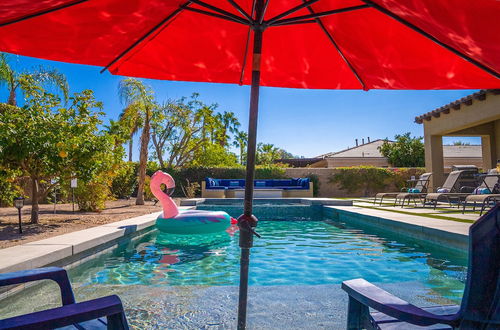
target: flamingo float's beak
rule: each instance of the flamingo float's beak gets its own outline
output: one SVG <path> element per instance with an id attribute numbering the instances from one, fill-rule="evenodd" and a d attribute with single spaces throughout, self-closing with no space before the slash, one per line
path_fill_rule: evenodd
<path id="1" fill-rule="evenodd" d="M 239 223 L 238 222 L 238 220 L 236 218 L 230 217 L 230 221 L 231 225 Z"/>

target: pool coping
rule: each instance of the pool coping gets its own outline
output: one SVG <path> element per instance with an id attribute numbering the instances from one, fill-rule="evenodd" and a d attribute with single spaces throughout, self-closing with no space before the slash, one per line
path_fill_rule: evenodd
<path id="1" fill-rule="evenodd" d="M 328 206 L 326 205 L 345 206 L 352 206 L 354 201 L 345 199 L 327 198 L 316 198 L 254 198 L 254 204 L 258 204 L 260 202 L 277 202 L 275 201 L 284 202 L 301 204 L 308 205 L 321 205 Z M 181 206 L 196 206 L 200 204 L 208 202 L 209 204 L 216 205 L 229 205 L 235 202 L 243 204 L 244 198 L 192 198 L 190 199 L 181 200 Z M 211 203 L 217 201 L 222 202 L 228 202 L 226 203 L 219 204 Z"/>
<path id="2" fill-rule="evenodd" d="M 402 234 L 408 237 L 439 246 L 445 246 L 452 249 L 467 253 L 469 241 L 468 231 L 472 223 L 466 223 L 422 217 L 423 216 L 414 216 L 364 208 L 360 207 L 324 206 L 324 215 L 333 217 L 342 222 L 349 224 L 359 225 L 381 231 L 385 231 L 397 234 Z"/>
<path id="3" fill-rule="evenodd" d="M 101 249 L 108 248 L 110 244 L 116 244 L 121 240 L 132 236 L 145 230 L 154 225 L 157 217 L 162 212 L 155 212 L 82 230 L 60 235 L 11 247 L 0 249 L 0 273 L 10 272 L 41 267 L 54 264 L 54 263 L 80 255 L 95 252 Z"/>

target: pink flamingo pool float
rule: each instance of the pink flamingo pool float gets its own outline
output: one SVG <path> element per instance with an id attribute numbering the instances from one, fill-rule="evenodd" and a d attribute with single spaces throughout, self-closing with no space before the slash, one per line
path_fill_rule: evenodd
<path id="1" fill-rule="evenodd" d="M 202 234 L 218 232 L 226 230 L 238 221 L 230 216 L 225 212 L 219 211 L 189 210 L 179 210 L 177 206 L 170 196 L 161 189 L 161 183 L 165 184 L 167 190 L 175 188 L 175 180 L 168 174 L 161 171 L 157 171 L 152 175 L 150 185 L 151 191 L 161 204 L 164 212 L 158 216 L 156 223 L 156 227 L 163 232 L 175 234 Z"/>

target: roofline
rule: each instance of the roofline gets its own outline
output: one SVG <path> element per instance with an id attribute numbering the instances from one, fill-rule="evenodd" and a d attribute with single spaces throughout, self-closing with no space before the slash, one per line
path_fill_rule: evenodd
<path id="1" fill-rule="evenodd" d="M 335 152 L 326 153 L 313 158 L 320 158 L 324 159 L 326 158 L 330 158 L 335 155 L 343 152 L 359 148 L 360 147 L 370 144 L 380 141 L 385 141 L 394 142 L 394 141 L 387 139 L 378 139 L 371 141 L 351 148 L 348 148 Z"/>
<path id="2" fill-rule="evenodd" d="M 500 89 L 484 89 L 447 104 L 436 109 L 419 116 L 415 117 L 415 122 L 421 125 L 424 121 L 429 121 L 433 118 L 439 118 L 442 112 L 444 114 L 449 114 L 451 109 L 456 110 L 460 110 L 462 105 L 466 105 L 468 106 L 472 105 L 474 99 L 475 100 L 484 101 L 488 93 L 495 95 L 500 95 Z"/>

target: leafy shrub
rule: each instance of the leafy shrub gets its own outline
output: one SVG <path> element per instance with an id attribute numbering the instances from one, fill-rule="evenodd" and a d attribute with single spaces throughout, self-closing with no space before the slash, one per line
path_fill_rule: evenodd
<path id="1" fill-rule="evenodd" d="M 137 185 L 137 170 L 138 164 L 130 162 L 125 162 L 120 165 L 113 180 L 111 184 L 111 192 L 115 198 L 123 198 L 130 197 L 134 191 Z"/>
<path id="2" fill-rule="evenodd" d="M 151 177 L 152 176 L 146 175 L 145 179 L 144 192 L 144 199 L 150 201 L 154 199 L 155 197 L 150 189 Z"/>
<path id="3" fill-rule="evenodd" d="M 317 175 L 313 174 L 309 174 L 305 176 L 310 179 L 310 180 L 313 184 L 313 196 L 316 197 L 317 197 L 319 193 L 320 183 L 319 178 Z"/>
<path id="4" fill-rule="evenodd" d="M 186 180 L 186 184 L 180 186 L 186 198 L 193 198 L 197 196 L 200 192 L 200 184 L 197 182 L 193 182 L 191 183 L 187 178 Z"/>
<path id="5" fill-rule="evenodd" d="M 348 167 L 338 168 L 338 172 L 334 174 L 329 178 L 329 182 L 339 184 L 339 188 L 346 191 L 348 193 L 362 192 L 363 196 L 368 196 L 377 192 L 397 189 L 399 190 L 405 186 L 408 179 L 409 179 L 411 175 L 419 176 L 424 170 L 420 168 L 414 169 L 408 168 L 404 169 L 394 168 L 395 169 L 369 166 L 357 166 L 355 167 Z"/>
<path id="6" fill-rule="evenodd" d="M 80 211 L 88 212 L 86 211 L 94 212 L 102 210 L 105 206 L 105 202 L 109 199 L 110 193 L 109 185 L 105 182 L 93 181 L 92 182 L 79 184 L 75 191 L 75 198 L 79 207 Z"/>

